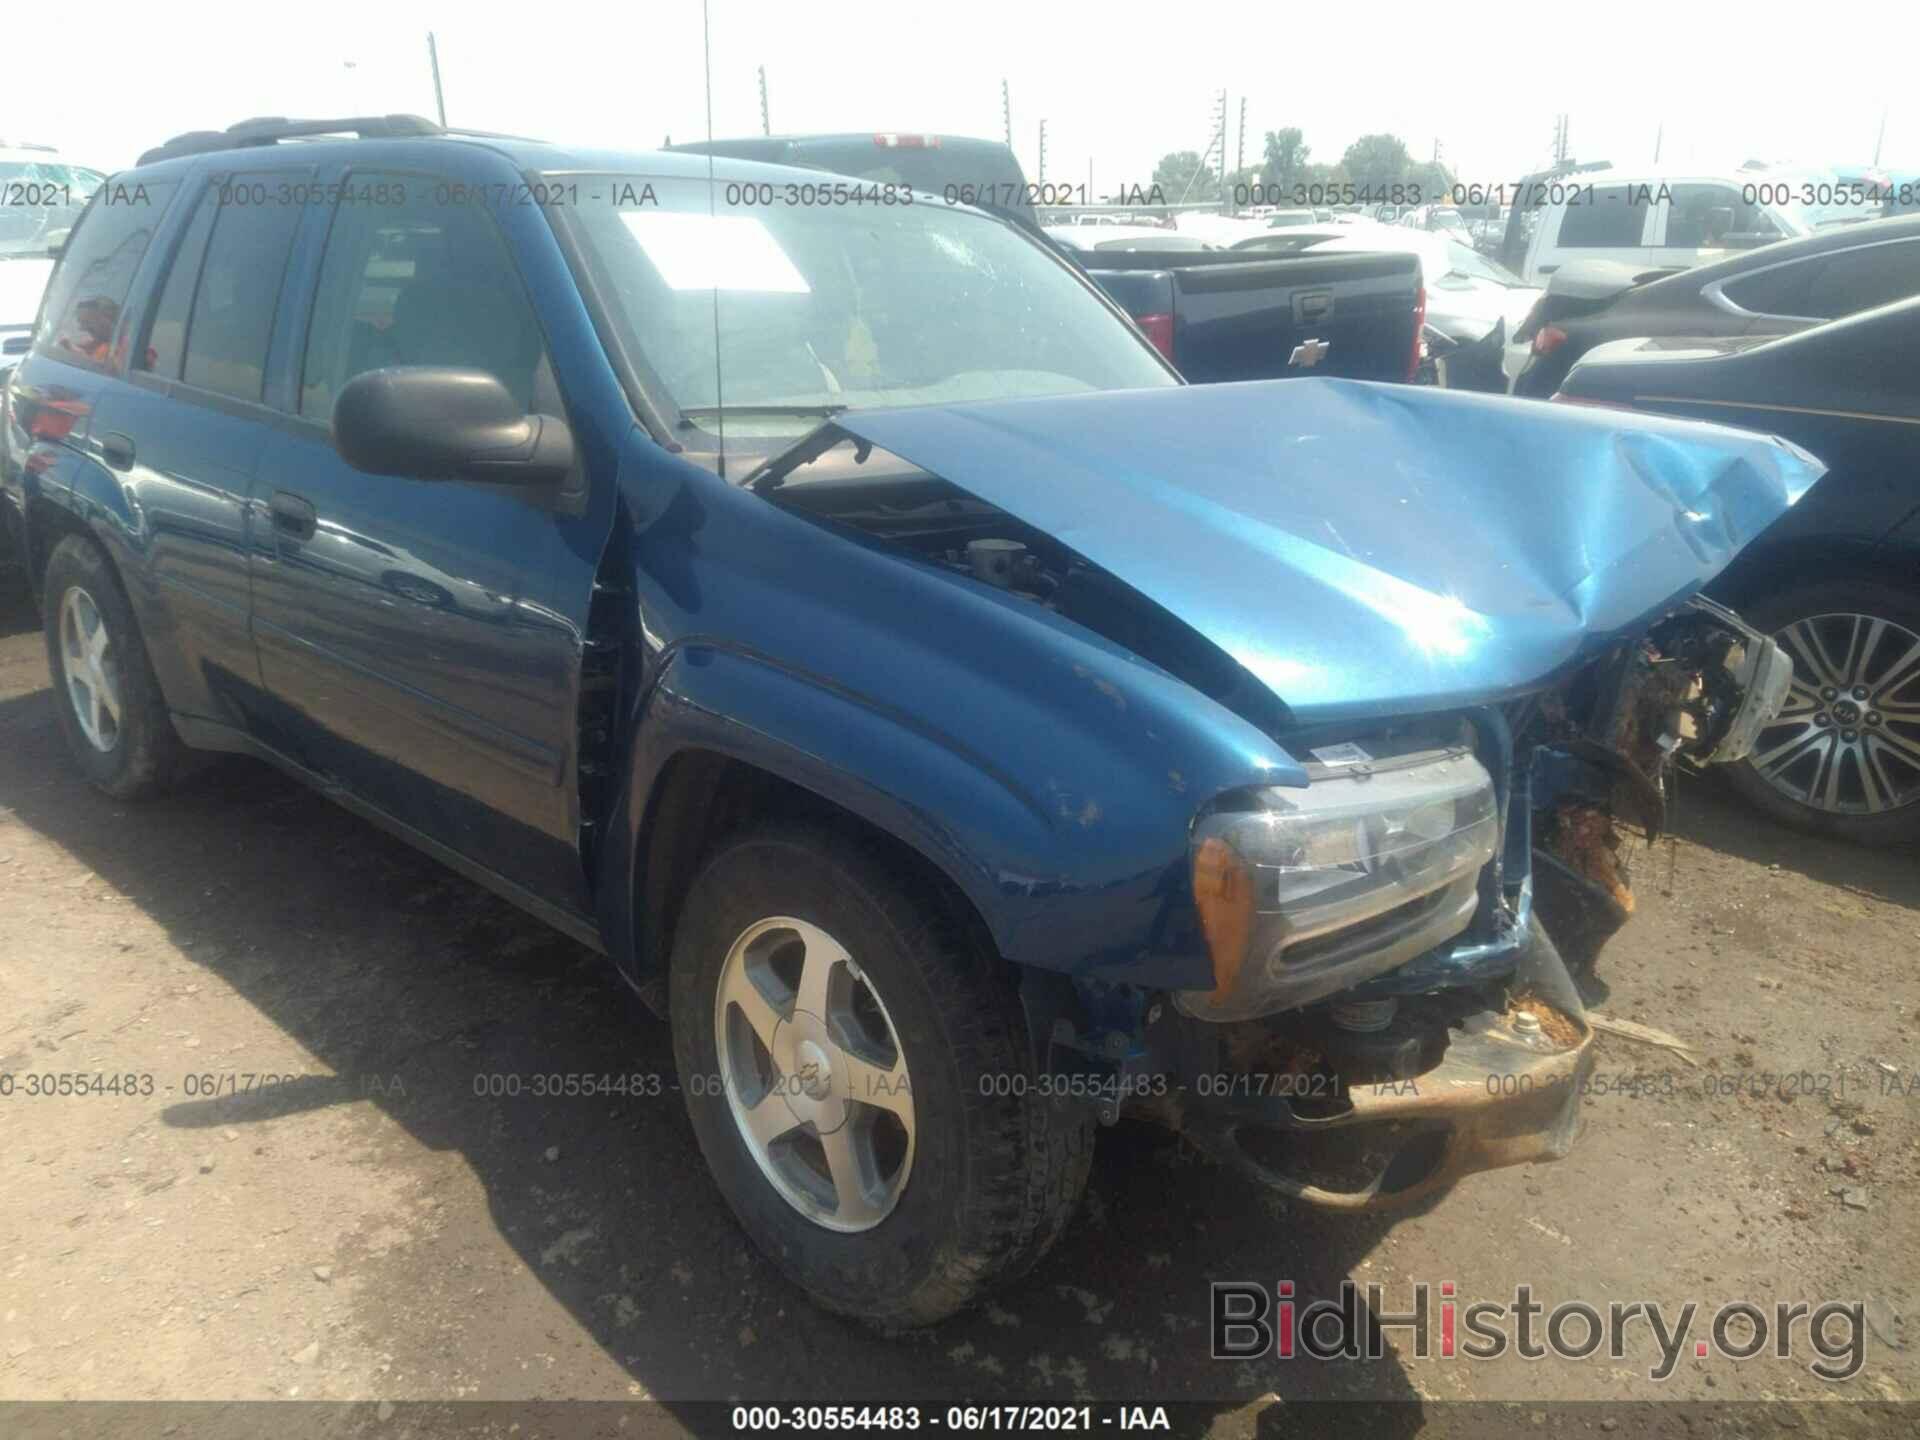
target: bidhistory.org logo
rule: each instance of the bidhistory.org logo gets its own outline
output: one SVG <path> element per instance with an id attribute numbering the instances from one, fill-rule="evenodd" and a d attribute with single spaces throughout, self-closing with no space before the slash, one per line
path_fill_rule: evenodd
<path id="1" fill-rule="evenodd" d="M 1689 1352 L 1698 1360 L 1714 1355 L 1733 1360 L 1806 1356 L 1810 1373 L 1828 1382 L 1853 1378 L 1864 1364 L 1865 1324 L 1863 1302 L 1778 1301 L 1770 1308 L 1746 1299 L 1721 1303 L 1696 1331 L 1704 1306 L 1690 1299 L 1672 1308 L 1658 1301 L 1608 1301 L 1604 1307 L 1572 1299 L 1547 1307 L 1535 1300 L 1532 1286 L 1517 1285 L 1510 1299 L 1461 1302 L 1454 1282 L 1414 1282 L 1409 1306 L 1389 1312 L 1381 1285 L 1366 1285 L 1363 1308 L 1359 1288 L 1343 1279 L 1338 1296 L 1305 1301 L 1296 1295 L 1294 1281 L 1281 1280 L 1271 1290 L 1255 1282 L 1214 1282 L 1211 1286 L 1211 1334 L 1213 1359 L 1382 1359 L 1388 1330 L 1405 1334 L 1416 1358 L 1494 1360 L 1511 1352 L 1525 1359 L 1625 1359 L 1633 1342 L 1629 1332 L 1637 1327 L 1658 1355 L 1648 1374 L 1656 1382 L 1669 1378 Z"/>

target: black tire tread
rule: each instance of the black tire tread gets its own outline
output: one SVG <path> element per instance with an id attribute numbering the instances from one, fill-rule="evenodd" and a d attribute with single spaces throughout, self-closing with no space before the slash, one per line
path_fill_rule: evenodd
<path id="1" fill-rule="evenodd" d="M 1091 1166 L 1094 1126 L 1085 1114 L 1042 1099 L 1030 1087 L 1023 1097 L 965 1093 L 972 1146 L 966 1191 L 979 1202 L 969 1207 L 961 1233 L 937 1240 L 938 1262 L 915 1290 L 851 1308 L 814 1293 L 815 1302 L 888 1329 L 924 1326 L 945 1318 L 1029 1270 L 1059 1238 L 1078 1209 Z M 724 843 L 709 859 L 688 898 L 688 907 L 699 903 L 703 881 L 740 847 L 792 846 L 835 867 L 845 885 L 877 910 L 928 984 L 936 1008 L 948 1020 L 950 1045 L 962 1074 L 1021 1073 L 1031 1069 L 1025 1016 L 1005 964 L 970 926 L 961 902 L 860 832 L 801 822 L 774 822 Z M 681 1051 L 684 1025 L 676 1024 L 676 1053 Z M 675 954 L 676 979 L 687 968 Z"/>
<path id="2" fill-rule="evenodd" d="M 171 789 L 187 770 L 189 753 L 174 728 L 133 610 L 111 561 L 94 540 L 70 534 L 53 546 L 44 573 L 42 613 L 50 674 L 63 733 L 78 764 L 91 783 L 115 799 L 132 800 L 155 797 Z M 67 700 L 59 641 L 60 599 L 67 586 L 78 583 L 88 591 L 114 635 L 122 694 L 121 741 L 110 754 L 102 754 L 87 742 Z"/>

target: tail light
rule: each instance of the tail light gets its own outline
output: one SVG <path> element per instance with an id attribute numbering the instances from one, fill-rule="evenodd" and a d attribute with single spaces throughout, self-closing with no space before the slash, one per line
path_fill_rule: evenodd
<path id="1" fill-rule="evenodd" d="M 1410 351 L 1406 379 L 1411 382 L 1417 377 L 1422 362 L 1423 338 L 1427 308 L 1427 294 L 1423 283 L 1417 292 L 1413 324 L 1413 335 Z"/>
<path id="2" fill-rule="evenodd" d="M 1171 363 L 1174 359 L 1174 324 L 1172 313 L 1157 313 L 1136 317 L 1136 323 L 1153 346 Z"/>
<path id="3" fill-rule="evenodd" d="M 1550 354 L 1568 340 L 1567 332 L 1555 325 L 1543 325 L 1534 334 L 1531 348 L 1534 355 L 1545 356 Z"/>
<path id="4" fill-rule="evenodd" d="M 874 138 L 876 146 L 883 148 L 924 149 L 940 149 L 940 139 L 939 135 L 887 133 L 875 133 Z"/>

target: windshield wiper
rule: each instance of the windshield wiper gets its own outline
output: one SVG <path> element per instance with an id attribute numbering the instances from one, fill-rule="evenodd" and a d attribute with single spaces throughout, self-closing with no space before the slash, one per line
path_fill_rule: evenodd
<path id="1" fill-rule="evenodd" d="M 715 416 L 806 417 L 831 418 L 847 411 L 849 407 L 845 404 L 829 403 L 813 405 L 727 405 L 684 407 L 681 412 L 681 428 L 691 428 L 694 418 Z"/>

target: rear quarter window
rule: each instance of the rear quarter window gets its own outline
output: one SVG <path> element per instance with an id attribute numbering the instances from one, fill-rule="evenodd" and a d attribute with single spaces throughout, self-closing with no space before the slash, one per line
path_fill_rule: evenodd
<path id="1" fill-rule="evenodd" d="M 104 366 L 112 360 L 112 342 L 135 275 L 177 186 L 172 183 L 123 184 L 102 186 L 70 236 L 44 297 L 35 340 L 35 351 L 72 363 Z"/>

